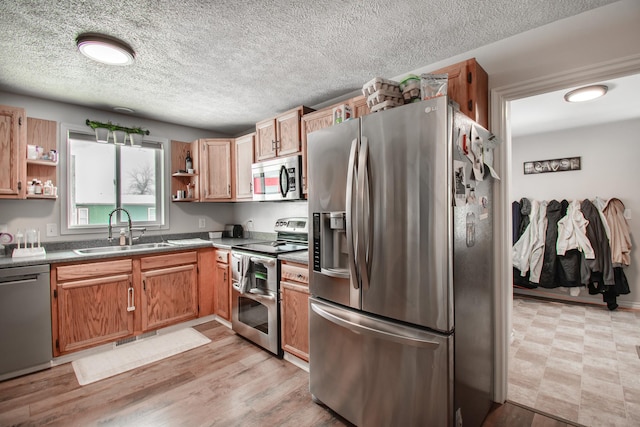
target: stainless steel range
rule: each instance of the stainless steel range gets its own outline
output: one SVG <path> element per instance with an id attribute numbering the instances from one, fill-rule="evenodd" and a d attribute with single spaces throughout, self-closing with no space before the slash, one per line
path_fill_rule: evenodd
<path id="1" fill-rule="evenodd" d="M 307 218 L 281 218 L 276 221 L 274 230 L 277 234 L 277 240 L 238 245 L 232 247 L 232 329 L 242 336 L 250 340 L 278 356 L 282 356 L 280 337 L 279 283 L 280 265 L 277 256 L 286 253 L 308 250 L 308 235 Z"/>

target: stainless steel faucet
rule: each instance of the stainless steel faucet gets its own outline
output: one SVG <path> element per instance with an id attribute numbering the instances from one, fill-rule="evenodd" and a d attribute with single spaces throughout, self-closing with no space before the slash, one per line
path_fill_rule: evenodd
<path id="1" fill-rule="evenodd" d="M 112 233 L 112 225 L 111 220 L 114 213 L 118 211 L 122 211 L 127 214 L 128 222 L 128 226 L 129 246 L 133 245 L 133 241 L 139 239 L 143 235 L 146 230 L 145 228 L 137 228 L 135 229 L 141 231 L 141 235 L 134 238 L 133 233 L 134 228 L 132 226 L 131 216 L 127 210 L 121 207 L 117 207 L 109 213 L 108 230 L 108 240 L 111 241 L 113 240 Z"/>

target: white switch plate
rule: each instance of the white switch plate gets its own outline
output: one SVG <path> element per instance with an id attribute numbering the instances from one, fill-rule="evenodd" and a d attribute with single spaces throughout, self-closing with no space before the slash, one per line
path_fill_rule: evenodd
<path id="1" fill-rule="evenodd" d="M 201 228 L 205 228 L 206 226 L 206 219 L 204 218 L 199 218 L 198 227 Z"/>
<path id="2" fill-rule="evenodd" d="M 46 236 L 49 237 L 54 237 L 58 236 L 57 225 L 56 223 L 47 223 L 46 228 Z"/>
<path id="3" fill-rule="evenodd" d="M 632 219 L 632 216 L 631 209 L 628 209 L 628 208 L 624 210 L 624 214 L 623 215 L 625 219 Z"/>

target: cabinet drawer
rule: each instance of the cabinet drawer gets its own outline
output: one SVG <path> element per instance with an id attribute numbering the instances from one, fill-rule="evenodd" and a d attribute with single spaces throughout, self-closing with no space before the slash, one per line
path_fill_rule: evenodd
<path id="1" fill-rule="evenodd" d="M 308 268 L 301 265 L 297 265 L 281 263 L 281 278 L 284 280 L 288 280 L 308 284 L 309 280 L 309 275 Z"/>
<path id="2" fill-rule="evenodd" d="M 131 273 L 132 269 L 132 259 L 122 259 L 124 260 L 108 261 L 70 265 L 58 267 L 56 268 L 57 280 L 58 282 L 72 280 L 90 277 L 109 275 L 128 273 Z"/>
<path id="3" fill-rule="evenodd" d="M 141 259 L 141 269 L 143 270 L 180 265 L 193 263 L 197 263 L 197 251 L 192 251 L 190 252 L 185 252 L 145 257 Z"/>
<path id="4" fill-rule="evenodd" d="M 225 250 L 221 250 L 219 248 L 216 252 L 216 261 L 219 262 L 227 264 L 229 263 L 229 251 Z"/>

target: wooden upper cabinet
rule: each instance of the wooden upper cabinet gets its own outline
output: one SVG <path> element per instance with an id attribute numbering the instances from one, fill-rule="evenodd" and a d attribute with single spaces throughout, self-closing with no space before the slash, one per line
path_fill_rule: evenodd
<path id="1" fill-rule="evenodd" d="M 24 198 L 26 194 L 26 159 L 27 123 L 25 109 L 0 105 L 0 153 L 3 153 L 0 157 L 0 198 Z"/>
<path id="2" fill-rule="evenodd" d="M 461 112 L 468 116 L 482 126 L 488 129 L 488 76 L 485 70 L 473 58 L 432 72 L 434 74 L 448 73 L 448 86 L 447 93 L 450 98 L 459 104 Z"/>
<path id="3" fill-rule="evenodd" d="M 367 99 L 364 95 L 360 95 L 349 100 L 348 103 L 351 106 L 353 115 L 354 118 L 358 118 L 366 115 L 370 113 L 370 109 L 367 104 Z"/>
<path id="4" fill-rule="evenodd" d="M 272 118 L 256 123 L 255 161 L 262 161 L 281 156 L 285 156 L 300 153 L 302 149 L 300 120 L 303 115 L 314 110 L 304 106 L 300 106 Z"/>
<path id="5" fill-rule="evenodd" d="M 228 139 L 200 139 L 201 193 L 201 201 L 230 201 L 232 198 L 234 187 L 232 180 L 234 165 L 234 158 L 232 146 L 234 140 Z"/>
<path id="6" fill-rule="evenodd" d="M 186 142 L 171 140 L 171 197 L 173 201 L 180 202 L 188 202 L 199 201 L 200 187 L 199 175 L 200 171 L 199 158 L 198 141 L 190 142 Z M 186 158 L 188 153 L 191 157 L 194 171 L 190 174 L 186 169 Z M 185 191 L 186 197 L 181 199 L 176 198 L 177 191 Z M 188 187 L 191 187 L 192 193 L 192 197 L 188 197 Z"/>
<path id="7" fill-rule="evenodd" d="M 255 160 L 260 161 L 270 159 L 276 157 L 276 128 L 275 119 L 271 118 L 257 123 L 256 128 L 255 155 Z"/>
<path id="8" fill-rule="evenodd" d="M 255 133 L 252 133 L 235 139 L 235 200 L 252 200 L 253 195 L 252 190 L 252 166 L 254 155 L 254 147 Z"/>
<path id="9" fill-rule="evenodd" d="M 307 147 L 308 135 L 312 132 L 331 126 L 333 123 L 333 107 L 329 107 L 305 115 L 303 116 L 301 125 L 302 129 L 302 177 L 303 193 L 307 193 L 308 184 L 307 183 Z"/>
<path id="10" fill-rule="evenodd" d="M 40 146 L 44 148 L 44 153 L 48 153 L 52 150 L 57 150 L 57 122 L 53 121 L 28 117 L 27 120 L 27 144 Z M 36 160 L 26 159 L 27 183 L 35 179 L 40 180 L 43 184 L 49 179 L 55 187 L 57 186 L 56 173 L 57 161 L 45 160 Z M 26 198 L 43 198 L 56 199 L 55 195 L 31 195 L 27 194 Z"/>

